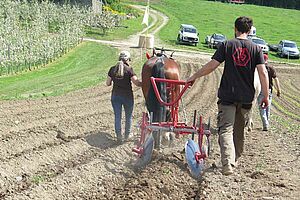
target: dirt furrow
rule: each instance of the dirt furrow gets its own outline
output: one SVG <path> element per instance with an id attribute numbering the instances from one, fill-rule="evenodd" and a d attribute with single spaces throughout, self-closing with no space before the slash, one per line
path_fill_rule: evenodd
<path id="1" fill-rule="evenodd" d="M 49 109 L 56 108 L 56 109 L 62 107 L 74 106 L 76 104 L 83 102 L 89 102 L 95 99 L 99 99 L 100 97 L 100 92 L 103 96 L 103 94 L 110 94 L 110 88 L 108 87 L 103 87 L 102 84 L 92 87 L 87 90 L 91 92 L 87 92 L 86 93 L 87 89 L 84 89 L 63 95 L 63 99 L 60 98 L 62 97 L 48 97 L 40 99 L 27 100 L 11 101 L 5 101 L 1 102 L 1 109 L 3 109 L 5 115 L 6 114 L 15 114 L 20 113 L 19 111 L 21 110 L 25 112 L 25 113 L 30 112 L 39 111 L 43 110 L 42 108 L 46 109 L 49 108 Z"/>
<path id="2" fill-rule="evenodd" d="M 280 141 L 280 136 L 274 138 L 274 132 L 267 133 L 256 127 L 260 122 L 260 121 L 255 114 L 255 126 L 254 130 L 246 135 L 246 140 L 244 154 L 240 159 L 234 176 L 223 176 L 220 172 L 219 153 L 213 154 L 209 161 L 213 164 L 206 171 L 203 178 L 204 179 L 201 185 L 204 189 L 205 193 L 204 198 L 207 199 L 259 199 L 269 198 L 282 199 L 296 199 L 297 193 L 296 189 L 299 185 L 295 179 L 299 174 L 299 170 L 293 167 L 300 163 L 295 161 L 292 165 L 291 161 L 287 163 L 282 162 L 288 157 L 292 160 L 296 158 L 293 152 L 283 151 L 284 147 Z M 216 137 L 213 141 L 213 146 L 218 146 Z M 294 174 L 291 176 L 286 178 L 287 174 Z"/>
<path id="3" fill-rule="evenodd" d="M 291 97 L 296 100 L 300 101 L 300 97 L 295 94 L 299 93 L 299 89 L 298 91 L 295 87 L 292 86 L 291 81 L 291 80 L 287 78 L 281 79 L 279 77 L 280 84 L 282 91 L 282 95 L 287 95 Z M 286 75 L 285 76 L 286 78 Z"/>
<path id="4" fill-rule="evenodd" d="M 47 146 L 51 146 L 55 144 L 59 144 L 60 142 L 61 141 L 56 138 L 58 132 L 54 131 L 47 131 L 40 129 L 42 130 L 34 130 L 24 131 L 17 133 L 12 134 L 7 137 L 1 138 L 0 143 L 0 158 L 1 162 L 11 158 L 17 157 L 21 155 L 29 152 L 36 149 L 47 148 Z"/>
<path id="5" fill-rule="evenodd" d="M 182 160 L 179 160 L 171 154 L 161 153 L 147 167 L 139 173 L 135 174 L 131 177 L 126 179 L 126 182 L 117 188 L 113 188 L 111 192 L 106 194 L 104 197 L 107 199 L 172 199 L 196 199 L 199 197 L 198 190 L 198 182 L 190 177 L 189 173 L 185 164 Z M 185 183 L 185 186 L 183 187 L 182 183 Z M 153 192 L 156 195 L 153 198 Z M 94 195 L 93 198 L 97 199 Z M 172 150 L 175 152 L 177 150 Z"/>
<path id="6" fill-rule="evenodd" d="M 51 166 L 55 166 L 61 162 L 66 161 L 70 159 L 74 159 L 80 155 L 84 152 L 88 150 L 89 146 L 87 143 L 82 140 L 75 140 L 75 141 L 57 146 L 50 146 L 47 148 L 40 151 L 36 151 L 11 159 L 7 161 L 2 162 L 0 167 L 1 175 L 1 180 L 6 180 L 4 185 L 1 189 L 1 193 L 5 193 L 5 191 L 13 191 L 12 188 L 16 187 L 18 183 L 17 181 L 19 178 L 17 177 L 27 177 L 32 179 L 34 175 L 41 171 L 45 171 L 42 169 L 48 168 Z"/>
<path id="7" fill-rule="evenodd" d="M 155 193 L 155 198 L 160 199 L 196 199 L 202 196 L 200 183 L 196 180 L 192 179 L 190 175 L 184 160 L 184 155 L 182 154 L 182 150 L 187 139 L 187 138 L 181 136 L 181 139 L 176 141 L 175 144 L 176 148 L 169 148 L 162 150 L 158 156 L 154 158 L 151 164 L 139 173 L 132 177 L 126 179 L 126 183 L 117 188 L 114 188 L 112 192 L 107 194 L 104 198 L 111 199 L 124 199 L 128 198 L 141 199 L 153 199 L 153 193 Z M 199 109 L 203 111 L 201 114 L 208 115 L 215 113 L 216 103 L 216 98 L 214 93 L 208 92 L 204 95 L 199 95 L 199 89 L 206 87 L 210 88 L 217 89 L 216 83 L 218 83 L 220 78 L 220 72 L 216 72 L 211 76 L 198 83 L 194 85 L 192 89 L 194 92 L 188 92 L 185 103 L 187 104 L 188 110 Z M 205 98 L 211 99 L 210 106 L 202 106 Z M 197 97 L 197 101 L 191 102 L 193 95 Z M 186 182 L 185 187 L 182 187 L 181 182 Z M 91 198 L 97 199 L 93 194 Z M 188 76 L 191 74 L 188 71 Z M 156 179 L 160 176 L 159 180 Z M 176 156 L 173 156 L 175 152 Z"/>
<path id="8" fill-rule="evenodd" d="M 282 113 L 282 115 L 290 116 L 288 117 L 299 122 L 300 120 L 300 108 L 296 105 L 294 104 L 290 101 L 286 99 L 281 98 L 280 100 L 276 101 L 276 105 L 274 100 L 272 107 L 276 109 L 276 111 Z"/>
<path id="9" fill-rule="evenodd" d="M 192 91 L 188 94 L 191 97 L 187 99 L 187 112 L 191 114 L 192 114 L 195 109 L 203 116 L 206 123 L 209 117 L 214 117 L 216 110 L 216 105 L 217 99 L 216 95 L 219 81 L 220 81 L 220 71 L 218 70 L 211 74 L 206 77 L 202 78 L 199 79 L 191 89 Z"/>
<path id="10" fill-rule="evenodd" d="M 105 119 L 112 114 L 112 109 L 105 110 L 101 111 L 100 106 L 94 105 L 90 107 L 91 109 L 84 108 L 83 110 L 78 110 L 73 112 L 73 114 L 67 112 L 61 115 L 39 118 L 38 114 L 37 117 L 31 120 L 28 115 L 25 121 L 21 121 L 17 120 L 14 122 L 6 123 L 5 126 L 0 133 L 0 138 L 4 138 L 22 131 L 24 132 L 27 130 L 33 130 L 40 127 L 42 129 L 53 129 L 60 130 L 67 133 L 81 132 L 86 129 L 84 127 L 88 126 L 90 127 L 97 126 L 101 127 L 102 126 L 107 126 Z M 43 114 L 47 115 L 47 111 Z M 80 123 L 77 123 L 79 119 Z M 77 108 L 74 108 L 75 111 Z M 12 120 L 7 120 L 10 121 Z"/>
<path id="11" fill-rule="evenodd" d="M 118 179 L 121 177 L 127 177 L 132 176 L 133 172 L 129 167 L 132 164 L 128 163 L 133 157 L 131 150 L 132 143 L 125 143 L 124 145 L 118 146 L 111 146 L 111 149 L 101 149 L 98 145 L 98 147 L 87 151 L 87 157 L 79 155 L 77 159 L 73 158 L 73 163 L 69 159 L 61 163 L 60 163 L 55 171 L 51 172 L 57 175 L 50 177 L 48 181 L 42 182 L 26 191 L 22 191 L 22 193 L 13 195 L 6 199 L 50 199 L 87 199 L 83 197 L 97 193 L 98 197 L 105 194 L 105 188 L 110 189 L 108 188 L 114 185 L 117 187 L 123 182 Z M 61 174 L 59 170 L 64 170 Z M 104 189 L 100 192 L 98 189 Z M 110 144 L 114 145 L 114 142 Z"/>
<path id="12" fill-rule="evenodd" d="M 201 181 L 192 179 L 185 163 L 183 150 L 187 137 L 181 137 L 175 141 L 175 146 L 163 148 L 160 152 L 146 168 L 137 172 L 133 166 L 136 157 L 131 150 L 140 135 L 139 131 L 135 125 L 141 120 L 142 111 L 146 110 L 141 90 L 134 86 L 135 102 L 132 129 L 133 137 L 130 142 L 117 146 L 115 142 L 113 113 L 110 100 L 111 87 L 107 87 L 102 83 L 94 87 L 70 93 L 60 97 L 52 97 L 35 100 L 5 101 L 0 103 L 3 114 L 0 118 L 0 155 L 2 159 L 0 165 L 0 198 L 15 199 L 120 199 L 128 198 L 145 199 L 261 199 L 265 198 L 282 199 L 296 199 L 299 195 L 298 188 L 300 144 L 299 137 L 295 131 L 299 131 L 299 122 L 273 106 L 271 113 L 271 132 L 262 132 L 258 113 L 256 109 L 254 130 L 246 136 L 245 151 L 233 176 L 227 177 L 220 174 L 220 157 L 215 128 L 216 124 L 217 100 L 216 96 L 223 68 L 220 67 L 210 75 L 199 79 L 184 95 L 184 102 L 190 126 L 192 120 L 192 116 L 195 109 L 203 116 L 205 123 L 211 116 L 212 144 L 212 152 L 206 163 L 205 172 Z M 273 97 L 286 111 L 297 114 L 298 110 L 291 102 L 296 100 L 299 95 L 297 88 L 292 84 L 298 84 L 299 71 L 279 65 L 277 69 L 282 83 L 282 90 L 292 95 L 280 98 Z M 189 58 L 177 57 L 182 65 L 182 80 L 186 79 L 208 60 L 210 56 L 193 56 Z M 181 106 L 179 115 L 183 115 Z"/>

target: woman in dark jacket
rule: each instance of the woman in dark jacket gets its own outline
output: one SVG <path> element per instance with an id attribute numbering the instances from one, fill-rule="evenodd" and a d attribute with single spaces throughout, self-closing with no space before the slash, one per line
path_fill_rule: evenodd
<path id="1" fill-rule="evenodd" d="M 131 129 L 132 115 L 134 102 L 133 95 L 132 87 L 132 83 L 141 88 L 141 81 L 137 77 L 132 68 L 129 64 L 130 60 L 130 53 L 127 51 L 122 51 L 119 55 L 119 62 L 114 66 L 110 68 L 106 82 L 106 85 L 109 86 L 113 83 L 113 87 L 112 91 L 111 100 L 115 118 L 115 131 L 117 138 L 118 143 L 121 143 L 123 139 L 121 129 L 122 107 L 123 105 L 125 112 L 125 120 L 126 118 L 125 127 L 124 139 L 127 140 L 129 136 Z"/>

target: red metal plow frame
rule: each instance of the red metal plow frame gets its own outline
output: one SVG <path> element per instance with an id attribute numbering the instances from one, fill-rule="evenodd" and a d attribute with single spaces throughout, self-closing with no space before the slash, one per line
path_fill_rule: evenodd
<path id="1" fill-rule="evenodd" d="M 198 134 L 198 143 L 200 152 L 195 152 L 195 158 L 197 162 L 208 157 L 202 148 L 203 138 L 205 134 L 208 139 L 210 135 L 210 130 L 204 130 L 204 126 L 202 120 L 202 116 L 200 116 L 199 123 L 199 127 L 196 126 L 196 110 L 194 113 L 194 121 L 193 126 L 187 126 L 187 124 L 183 122 L 178 122 L 179 101 L 182 97 L 184 93 L 193 83 L 191 82 L 187 82 L 179 80 L 172 80 L 168 79 L 158 78 L 151 77 L 151 83 L 154 89 L 155 94 L 158 101 L 163 105 L 168 106 L 171 114 L 171 122 L 152 122 L 147 113 L 143 111 L 143 116 L 142 121 L 140 125 L 141 132 L 141 136 L 138 142 L 137 147 L 133 148 L 133 151 L 141 156 L 143 153 L 143 144 L 147 138 L 148 135 L 153 131 L 159 131 L 173 132 L 177 135 L 192 134 L 192 138 L 194 139 L 194 134 Z M 163 101 L 160 95 L 156 85 L 157 82 L 163 82 L 167 84 L 167 91 L 169 91 L 169 95 L 172 102 L 167 102 Z M 175 87 L 179 85 L 184 87 L 179 89 L 181 90 L 176 98 Z"/>

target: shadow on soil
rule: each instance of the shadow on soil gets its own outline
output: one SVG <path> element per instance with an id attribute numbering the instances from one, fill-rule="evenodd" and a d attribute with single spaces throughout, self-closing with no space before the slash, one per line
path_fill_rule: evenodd
<path id="1" fill-rule="evenodd" d="M 90 145 L 97 148 L 102 149 L 107 149 L 112 148 L 118 146 L 118 145 L 114 139 L 112 138 L 110 134 L 103 132 L 100 132 L 96 133 L 92 133 L 85 137 L 85 139 L 89 145 Z"/>

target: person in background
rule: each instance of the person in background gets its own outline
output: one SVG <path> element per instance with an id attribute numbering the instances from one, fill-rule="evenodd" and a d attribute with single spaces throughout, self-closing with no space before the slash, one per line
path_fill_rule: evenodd
<path id="1" fill-rule="evenodd" d="M 121 51 L 119 55 L 119 59 L 118 63 L 114 66 L 110 68 L 107 78 L 106 83 L 107 86 L 111 86 L 113 82 L 113 86 L 111 98 L 111 101 L 114 113 L 115 122 L 114 127 L 115 125 L 115 130 L 117 141 L 119 144 L 123 142 L 123 138 L 121 126 L 122 111 L 122 107 L 124 107 L 125 113 L 125 128 L 124 137 L 125 141 L 128 140 L 131 131 L 132 115 L 133 110 L 134 102 L 132 87 L 132 83 L 141 88 L 142 83 L 137 77 L 133 70 L 133 68 L 129 66 L 131 60 L 129 51 Z"/>
<path id="2" fill-rule="evenodd" d="M 268 94 L 268 78 L 267 71 L 264 65 L 263 53 L 260 47 L 247 39 L 247 37 L 253 24 L 253 20 L 248 17 L 244 16 L 236 18 L 234 27 L 235 38 L 224 42 L 220 45 L 212 57 L 212 59 L 190 77 L 186 80 L 189 82 L 193 82 L 198 78 L 207 75 L 213 71 L 223 62 L 225 61 L 224 68 L 218 93 L 218 115 L 217 120 L 218 126 L 219 142 L 221 154 L 222 172 L 225 175 L 229 175 L 233 173 L 233 167 L 235 167 L 238 159 L 241 155 L 243 151 L 245 138 L 244 133 L 245 120 L 251 108 L 255 93 L 254 82 L 254 75 L 255 69 L 257 69 L 259 76 L 263 93 L 266 97 Z M 261 102 L 261 106 L 266 107 L 268 106 L 268 98 L 263 98 Z"/>
<path id="3" fill-rule="evenodd" d="M 269 101 L 269 105 L 267 108 L 263 109 L 263 108 L 259 106 L 259 110 L 261 118 L 263 125 L 263 131 L 268 131 L 269 127 L 270 115 L 270 108 L 272 100 L 273 86 L 273 78 L 275 82 L 275 87 L 277 92 L 277 96 L 280 97 L 281 91 L 279 81 L 274 68 L 268 64 L 268 55 L 266 54 L 264 54 L 265 66 L 268 72 L 269 82 L 269 96 L 268 94 Z M 260 104 L 262 100 L 263 98 L 264 100 L 264 96 L 261 92 L 258 97 L 257 102 Z"/>

